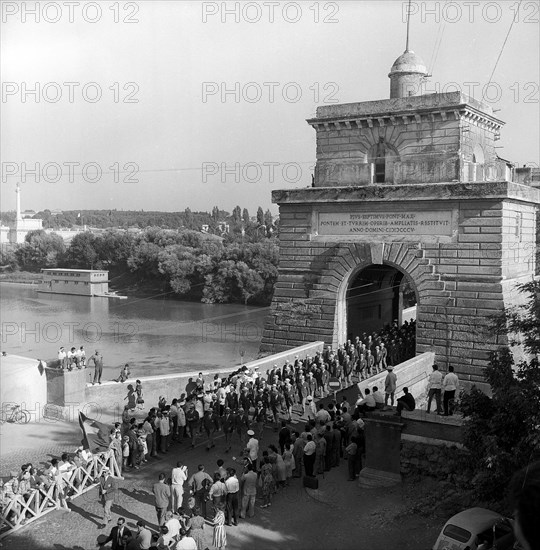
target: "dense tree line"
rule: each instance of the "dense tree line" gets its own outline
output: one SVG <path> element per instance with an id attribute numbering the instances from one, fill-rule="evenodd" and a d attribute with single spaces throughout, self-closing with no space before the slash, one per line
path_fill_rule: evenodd
<path id="1" fill-rule="evenodd" d="M 25 243 L 13 250 L 2 251 L 1 266 L 34 271 L 44 268 L 60 267 L 88 269 L 108 269 L 119 279 L 123 274 L 132 274 L 141 285 L 170 290 L 180 296 L 209 303 L 221 303 L 234 302 L 266 304 L 270 302 L 277 274 L 278 252 L 277 240 L 266 236 L 270 231 L 234 232 L 223 237 L 186 229 L 176 230 L 151 227 L 136 233 L 116 229 L 112 229 L 97 233 L 88 231 L 77 234 L 67 247 L 59 236 L 41 230 L 28 233 Z"/>
<path id="2" fill-rule="evenodd" d="M 250 227 L 263 225 L 269 228 L 273 225 L 272 213 L 268 210 L 264 212 L 259 206 L 256 217 L 252 219 L 247 209 L 236 206 L 232 214 L 215 206 L 211 212 L 193 212 L 188 207 L 182 212 L 137 211 L 111 210 L 72 210 L 59 213 L 53 213 L 49 210 L 40 211 L 33 217 L 43 219 L 43 228 L 48 229 L 64 229 L 85 225 L 89 227 L 102 229 L 107 228 L 135 228 L 160 227 L 164 229 L 185 229 L 200 230 L 203 225 L 208 225 L 213 232 L 217 231 L 219 222 L 226 222 L 230 224 L 233 231 L 240 232 L 243 226 L 246 232 Z M 15 212 L 0 213 L 0 222 L 4 224 L 12 223 L 15 219 Z"/>

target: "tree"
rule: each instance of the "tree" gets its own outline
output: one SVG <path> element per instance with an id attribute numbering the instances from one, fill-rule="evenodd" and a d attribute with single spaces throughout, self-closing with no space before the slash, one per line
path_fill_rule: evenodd
<path id="1" fill-rule="evenodd" d="M 0 267 L 5 270 L 11 271 L 15 271 L 19 268 L 17 257 L 13 249 L 4 249 L 3 246 L 0 250 Z"/>
<path id="2" fill-rule="evenodd" d="M 262 207 L 259 206 L 257 212 L 257 222 L 259 226 L 264 224 L 264 213 Z"/>
<path id="3" fill-rule="evenodd" d="M 244 208 L 242 214 L 242 219 L 245 227 L 247 227 L 248 226 L 250 222 L 250 218 L 249 213 L 247 208 Z"/>
<path id="4" fill-rule="evenodd" d="M 241 222 L 242 218 L 241 211 L 242 213 L 241 208 L 240 206 L 236 206 L 233 210 L 232 215 L 232 222 L 236 225 L 237 225 Z"/>
<path id="5" fill-rule="evenodd" d="M 520 292 L 530 296 L 526 303 L 508 310 L 496 321 L 495 328 L 499 331 L 510 331 L 510 346 L 493 353 L 485 370 L 485 378 L 491 387 L 492 397 L 488 396 L 475 388 L 462 396 L 462 409 L 465 420 L 464 427 L 464 443 L 471 454 L 472 484 L 480 498 L 500 499 L 512 475 L 531 461 L 540 451 L 540 367 L 538 356 L 540 349 L 540 281 L 519 285 Z M 513 335 L 521 334 L 522 345 L 530 357 L 515 364 L 510 347 L 519 341 Z"/>
<path id="6" fill-rule="evenodd" d="M 134 240 L 133 236 L 125 231 L 112 230 L 108 230 L 96 238 L 93 244 L 94 248 L 103 268 L 121 265 L 127 267 L 127 261 L 132 252 L 134 244 Z"/>
<path id="7" fill-rule="evenodd" d="M 220 212 L 218 207 L 216 206 L 214 206 L 212 210 L 212 214 L 211 215 L 212 219 L 214 222 L 218 222 L 220 217 Z"/>
<path id="8" fill-rule="evenodd" d="M 205 284 L 202 301 L 205 303 L 225 303 L 233 301 L 242 301 L 245 305 L 255 295 L 263 289 L 264 282 L 259 274 L 248 266 L 245 262 L 230 260 L 224 260 L 219 263 L 216 270 L 205 277 Z"/>
<path id="9" fill-rule="evenodd" d="M 187 207 L 184 212 L 185 222 L 184 221 L 185 225 L 188 229 L 195 229 L 195 222 L 193 214 L 190 208 L 188 207 Z"/>
<path id="10" fill-rule="evenodd" d="M 101 267 L 98 254 L 96 250 L 97 239 L 95 235 L 88 231 L 78 234 L 72 239 L 66 255 L 66 267 L 73 268 L 92 269 Z"/>
<path id="11" fill-rule="evenodd" d="M 273 217 L 269 209 L 267 209 L 267 210 L 264 214 L 264 224 L 266 225 L 267 229 L 270 229 L 272 227 L 273 223 Z"/>
<path id="12" fill-rule="evenodd" d="M 35 230 L 28 233 L 25 237 L 25 243 L 16 250 L 15 255 L 20 266 L 24 269 L 29 269 L 34 270 L 42 268 L 48 268 L 55 267 L 62 262 L 66 249 L 62 238 L 54 233 L 47 233 L 43 230 Z"/>

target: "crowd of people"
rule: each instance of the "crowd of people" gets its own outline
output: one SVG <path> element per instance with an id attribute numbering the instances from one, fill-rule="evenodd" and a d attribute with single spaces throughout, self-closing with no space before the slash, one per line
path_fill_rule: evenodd
<path id="1" fill-rule="evenodd" d="M 224 437 L 224 455 L 228 455 L 231 465 L 226 468 L 222 459 L 212 476 L 201 465 L 191 477 L 180 463 L 168 476 L 163 474 L 154 487 L 158 520 L 161 531 L 159 541 L 154 540 L 158 548 L 190 548 L 192 538 L 198 550 L 202 550 L 199 521 L 211 521 L 215 528 L 214 546 L 220 548 L 226 545 L 225 525 L 235 525 L 240 518 L 255 515 L 255 496 L 260 493 L 265 508 L 272 506 L 272 496 L 287 487 L 292 477 L 314 478 L 339 465 L 342 459 L 348 460 L 348 479 L 354 480 L 359 474 L 365 449 L 362 417 L 375 408 L 394 403 L 396 380 L 392 364 L 405 360 L 413 354 L 415 325 L 414 320 L 399 327 L 396 322 L 377 334 L 363 335 L 333 350 L 329 348 L 305 359 L 296 358 L 280 366 L 276 364 L 264 374 L 243 367 L 223 379 L 218 375 L 207 381 L 201 372 L 185 393 L 169 402 L 162 396 L 142 419 L 140 413 L 145 407 L 141 380 L 136 381 L 134 403 L 125 406 L 121 422 L 116 423 L 109 432 L 109 446 L 121 471 L 141 469 L 153 457 L 169 453 L 173 445 L 195 446 L 202 439 L 207 450 L 213 449 L 218 434 Z M 11 472 L 11 479 L 3 485 L 1 494 L 3 505 L 10 499 L 28 499 L 29 491 L 47 488 L 54 484 L 60 504 L 67 509 L 70 495 L 64 480 L 71 470 L 92 460 L 90 451 L 78 448 L 73 457 L 65 453 L 60 461 L 54 459 L 47 470 L 39 472 L 30 464 L 23 465 L 21 472 Z M 330 396 L 336 385 L 328 386 L 331 380 L 344 387 L 385 370 L 387 374 L 383 396 L 376 387 L 366 390 L 355 403 L 329 401 L 327 405 L 316 404 L 316 399 Z M 86 368 L 92 361 L 95 367 L 94 382 L 100 384 L 104 359 L 98 349 L 87 361 L 83 347 L 66 352 L 61 347 L 59 357 L 62 368 Z M 100 484 L 106 523 L 111 520 L 110 509 L 117 482 L 105 468 Z M 139 532 L 130 534 L 133 548 L 151 548 L 146 544 L 148 528 L 142 524 L 137 526 Z M 276 441 L 262 448 L 265 424 L 273 427 Z M 301 421 L 306 423 L 302 431 L 293 430 L 290 425 L 294 409 Z M 414 408 L 414 403 L 399 404 L 408 399 L 405 387 L 405 395 L 398 400 L 398 410 Z M 125 382 L 131 375 L 127 363 L 120 372 L 119 382 Z M 129 529 L 120 520 L 115 528 L 123 534 L 117 540 L 128 535 Z M 239 456 L 232 456 L 233 446 Z"/>
<path id="2" fill-rule="evenodd" d="M 210 388 L 201 373 L 192 394 L 169 402 L 163 398 L 151 409 L 142 423 L 132 418 L 110 430 L 110 447 L 127 468 L 137 469 L 151 457 L 181 449 L 180 445 L 194 445 L 198 438 L 204 438 L 208 450 L 214 446 L 215 431 L 224 436 L 223 455 L 211 470 L 201 463 L 192 474 L 180 460 L 170 472 L 161 472 L 152 489 L 159 533 L 152 533 L 141 519 L 137 526 L 137 532 L 132 533 L 124 526 L 125 520 L 121 518 L 106 540 L 114 540 L 120 528 L 128 549 L 181 549 L 206 550 L 204 529 L 213 529 L 213 547 L 226 548 L 227 533 L 225 526 L 235 527 L 242 519 L 254 516 L 257 495 L 262 499 L 261 509 L 271 507 L 274 494 L 286 490 L 293 477 L 315 478 L 340 465 L 340 461 L 348 460 L 348 479 L 354 481 L 360 473 L 365 448 L 363 410 L 343 398 L 341 404 L 331 400 L 326 406 L 321 402 L 300 431 L 293 429 L 286 419 L 285 409 L 279 409 L 279 426 L 275 426 L 275 414 L 270 407 L 270 399 L 264 397 L 267 384 L 262 377 L 243 368 L 224 380 L 213 379 Z M 106 525 L 111 521 L 110 505 L 118 484 L 105 468 L 100 485 Z M 251 384 L 263 388 L 262 394 L 243 407 L 230 401 L 252 393 L 243 391 L 244 384 L 250 389 Z M 263 428 L 268 420 L 275 428 L 270 438 Z M 119 441 L 125 441 L 127 445 L 120 456 Z M 230 453 L 233 446 L 239 451 L 237 457 Z M 202 416 L 196 410 L 202 406 Z M 263 446 L 265 437 L 270 440 Z"/>

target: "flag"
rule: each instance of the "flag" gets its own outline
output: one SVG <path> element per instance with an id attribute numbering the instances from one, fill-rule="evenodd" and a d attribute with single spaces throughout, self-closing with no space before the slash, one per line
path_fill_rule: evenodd
<path id="1" fill-rule="evenodd" d="M 104 451 L 108 449 L 110 441 L 109 436 L 110 431 L 113 427 L 87 417 L 81 412 L 79 412 L 79 422 L 83 435 L 81 442 L 84 449 L 88 449 L 92 452 Z"/>

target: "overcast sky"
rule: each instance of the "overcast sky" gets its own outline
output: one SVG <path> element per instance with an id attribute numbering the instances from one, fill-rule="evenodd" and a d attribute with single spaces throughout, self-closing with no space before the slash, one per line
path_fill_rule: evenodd
<path id="1" fill-rule="evenodd" d="M 271 207 L 270 190 L 309 186 L 315 157 L 315 132 L 304 120 L 314 116 L 317 105 L 389 98 L 388 70 L 404 49 L 406 28 L 402 1 L 290 2 L 199 2 L 154 0 L 133 2 L 102 2 L 67 6 L 60 2 L 38 2 L 40 22 L 33 13 L 25 13 L 35 2 L 2 2 L 1 56 L 3 88 L 1 110 L 2 210 L 15 209 L 15 183 L 21 181 L 23 209 L 83 209 L 210 210 L 215 204 L 230 211 L 237 203 L 255 213 L 256 206 Z M 454 82 L 481 100 L 519 2 L 438 2 L 412 2 L 411 47 L 432 68 L 431 89 Z M 539 48 L 538 2 L 524 0 L 494 75 L 488 101 L 506 123 L 500 143 L 499 156 L 521 163 L 539 163 Z M 27 174 L 24 182 L 24 161 L 29 169 L 49 163 L 48 173 Z M 23 90 L 37 87 L 39 99 Z M 241 93 L 221 94 L 236 87 Z M 56 175 L 56 165 L 64 171 Z"/>

